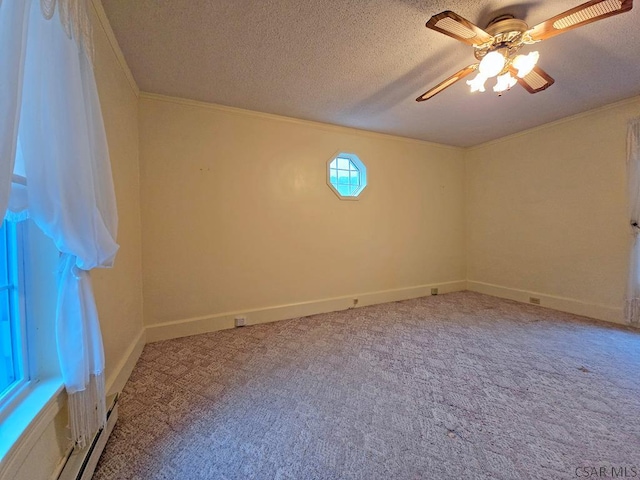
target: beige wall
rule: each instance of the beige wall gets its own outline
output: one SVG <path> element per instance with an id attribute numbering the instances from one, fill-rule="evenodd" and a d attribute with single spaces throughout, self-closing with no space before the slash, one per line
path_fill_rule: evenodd
<path id="1" fill-rule="evenodd" d="M 109 270 L 95 271 L 92 276 L 97 305 L 100 317 L 105 350 L 107 382 L 111 384 L 122 380 L 117 378 L 120 369 L 130 367 L 125 362 L 134 347 L 136 339 L 143 333 L 142 310 L 141 235 L 140 218 L 137 117 L 138 101 L 136 94 L 130 85 L 102 26 L 94 14 L 95 70 L 109 146 L 119 214 L 119 226 L 118 241 L 120 248 L 115 267 Z M 14 478 L 29 480 L 49 479 L 69 445 L 66 415 L 66 406 L 61 399 L 58 414 L 44 429 Z"/>
<path id="2" fill-rule="evenodd" d="M 143 329 L 141 231 L 140 196 L 140 178 L 138 154 L 138 98 L 129 81 L 104 29 L 96 26 L 94 30 L 95 56 L 94 66 L 108 142 L 119 217 L 117 240 L 120 246 L 113 269 L 97 269 L 92 274 L 93 285 L 101 323 L 105 352 L 107 384 L 113 380 L 120 362 L 125 358 L 127 351 Z"/>
<path id="3" fill-rule="evenodd" d="M 557 298 L 543 298 L 542 304 L 564 309 L 571 309 L 608 320 L 620 320 L 623 297 L 626 282 L 629 241 L 625 169 L 627 120 L 640 114 L 640 100 L 636 99 L 471 149 L 467 153 L 467 227 L 468 277 L 470 288 L 519 299 L 527 299 L 530 291 Z"/>
<path id="4" fill-rule="evenodd" d="M 145 95 L 140 100 L 140 153 L 141 167 L 145 322 L 149 325 L 229 312 L 240 311 L 450 281 L 465 280 L 464 227 L 464 151 L 455 148 L 221 108 Z M 358 201 L 340 201 L 326 184 L 326 161 L 340 150 L 356 153 L 367 166 L 369 184 Z"/>

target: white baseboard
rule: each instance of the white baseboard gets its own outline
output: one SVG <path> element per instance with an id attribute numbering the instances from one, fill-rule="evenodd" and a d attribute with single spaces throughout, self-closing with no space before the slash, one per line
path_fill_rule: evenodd
<path id="1" fill-rule="evenodd" d="M 117 394 L 107 397 L 107 422 L 105 428 L 101 428 L 95 435 L 93 439 L 83 448 L 76 447 L 71 450 L 66 457 L 57 476 L 49 478 L 52 480 L 91 480 L 96 468 L 97 464 L 116 423 L 118 418 L 118 395 Z"/>
<path id="2" fill-rule="evenodd" d="M 623 309 L 604 305 L 594 304 L 587 303 L 579 300 L 512 288 L 470 280 L 467 280 L 467 286 L 468 290 L 489 295 L 530 304 L 530 297 L 540 298 L 540 306 L 591 318 L 624 325 L 629 325 L 624 321 L 623 314 Z"/>
<path id="3" fill-rule="evenodd" d="M 105 382 L 105 389 L 108 395 L 122 391 L 122 390 L 138 360 L 146 343 L 146 330 L 143 328 L 127 349 L 127 350 Z"/>
<path id="4" fill-rule="evenodd" d="M 247 317 L 247 325 L 264 323 L 293 318 L 349 309 L 354 307 L 353 300 L 358 299 L 357 307 L 403 300 L 431 295 L 431 288 L 438 288 L 440 294 L 466 290 L 466 281 L 462 280 L 409 287 L 368 293 L 355 294 L 332 298 L 306 302 L 255 309 L 215 314 L 146 326 L 146 337 L 148 343 L 226 329 L 234 328 L 234 317 L 243 316 Z"/>

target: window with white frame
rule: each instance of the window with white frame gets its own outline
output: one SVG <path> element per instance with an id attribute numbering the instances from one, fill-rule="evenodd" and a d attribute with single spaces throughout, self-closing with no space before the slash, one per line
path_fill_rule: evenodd
<path id="1" fill-rule="evenodd" d="M 327 182 L 337 196 L 342 199 L 356 199 L 367 185 L 367 179 L 366 168 L 357 155 L 350 153 L 338 153 L 329 160 L 327 164 Z"/>
<path id="2" fill-rule="evenodd" d="M 54 243 L 28 216 L 27 212 L 19 210 L 9 214 L 0 224 L 0 425 L 19 408 L 26 396 L 31 396 L 42 382 L 61 383 L 55 336 L 56 290 L 59 253 Z M 22 158 L 18 154 L 16 164 L 12 192 L 13 206 L 22 205 L 20 199 L 27 181 L 22 175 Z M 0 459 L 9 447 L 7 443 L 11 436 L 0 428 Z M 26 415 L 23 410 L 19 415 Z"/>
<path id="3" fill-rule="evenodd" d="M 63 386 L 57 354 L 55 326 L 59 253 L 53 241 L 30 219 L 23 215 L 9 216 L 0 225 L 0 478 L 6 472 L 7 464 L 4 459 L 21 434 L 44 406 Z"/>
<path id="4" fill-rule="evenodd" d="M 24 261 L 22 244 L 23 240 L 23 225 L 4 220 L 0 229 L 0 380 L 0 408 L 5 405 L 26 385 L 30 378 L 29 373 L 27 334 L 24 298 L 25 300 L 24 275 Z"/>

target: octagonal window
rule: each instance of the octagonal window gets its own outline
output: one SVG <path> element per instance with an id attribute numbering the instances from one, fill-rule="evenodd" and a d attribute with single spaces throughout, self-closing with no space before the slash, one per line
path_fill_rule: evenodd
<path id="1" fill-rule="evenodd" d="M 355 154 L 345 153 L 340 153 L 331 158 L 328 163 L 327 176 L 328 184 L 341 199 L 356 199 L 366 186 L 366 167 Z"/>

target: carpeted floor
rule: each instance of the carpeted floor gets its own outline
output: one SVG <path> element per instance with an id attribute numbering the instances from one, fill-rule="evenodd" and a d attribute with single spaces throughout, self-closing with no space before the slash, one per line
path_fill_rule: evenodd
<path id="1" fill-rule="evenodd" d="M 460 292 L 200 335 L 147 345 L 121 397 L 120 417 L 96 470 L 94 480 L 121 479 L 234 479 L 543 479 L 610 478 L 626 467 L 627 478 L 640 477 L 640 331 L 610 326 L 563 313 L 468 292 Z"/>

